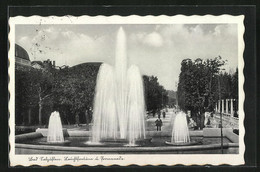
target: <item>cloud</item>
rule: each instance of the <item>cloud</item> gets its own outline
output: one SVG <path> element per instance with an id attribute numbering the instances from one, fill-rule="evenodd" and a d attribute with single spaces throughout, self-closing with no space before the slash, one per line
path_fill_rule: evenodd
<path id="1" fill-rule="evenodd" d="M 221 36 L 236 37 L 237 35 L 237 27 L 236 27 L 233 25 L 217 25 L 214 30 L 213 35 L 216 36 Z"/>
<path id="2" fill-rule="evenodd" d="M 28 47 L 29 42 L 30 44 L 30 40 L 28 36 L 22 36 L 21 38 L 20 36 L 20 40 L 19 38 L 17 42 L 19 45 L 23 45 L 26 50 L 30 49 Z"/>
<path id="3" fill-rule="evenodd" d="M 151 47 L 161 47 L 163 44 L 163 40 L 161 35 L 157 32 L 153 32 L 148 34 L 143 32 L 139 33 L 135 33 L 130 36 L 130 38 L 133 42 L 134 43 L 140 43 L 146 46 Z"/>
<path id="4" fill-rule="evenodd" d="M 135 64 L 140 67 L 142 73 L 148 75 L 153 75 L 158 77 L 160 84 L 164 85 L 166 89 L 176 89 L 175 84 L 178 80 L 181 66 L 181 61 L 185 58 L 189 58 L 193 59 L 198 58 L 212 58 L 220 55 L 228 61 L 228 67 L 235 69 L 238 60 L 237 53 L 237 25 L 233 24 L 220 24 L 216 25 L 210 24 L 194 24 L 190 25 L 177 24 L 167 25 L 164 24 L 160 25 L 125 25 L 127 37 L 128 65 Z M 90 62 L 104 62 L 114 64 L 115 43 L 116 33 L 119 26 L 109 25 L 105 25 L 101 27 L 100 25 L 75 25 L 71 26 L 49 25 L 41 25 L 40 27 L 32 26 L 22 26 L 16 29 L 16 41 L 28 51 L 31 60 L 47 60 L 45 59 L 55 60 L 57 65 L 61 66 L 65 64 L 71 66 L 81 63 Z M 40 46 L 35 46 L 36 42 Z"/>
<path id="5" fill-rule="evenodd" d="M 161 36 L 161 35 L 156 32 L 152 32 L 154 33 L 151 33 L 147 35 L 146 36 L 143 41 L 143 43 L 152 47 L 161 47 L 163 44 L 163 40 Z"/>
<path id="6" fill-rule="evenodd" d="M 85 62 L 100 61 L 104 61 L 104 54 L 111 51 L 107 43 L 107 36 L 105 35 L 93 36 L 95 35 L 88 35 L 85 33 L 76 32 L 69 29 L 63 29 L 56 27 L 55 28 L 51 26 L 52 27 L 47 27 L 38 29 L 32 33 L 34 34 L 20 36 L 17 40 L 18 44 L 24 47 L 28 52 L 31 60 L 38 60 L 55 59 L 57 65 L 63 65 L 65 64 L 70 66 Z"/>
<path id="7" fill-rule="evenodd" d="M 93 61 L 102 61 L 102 59 L 107 50 L 107 47 L 105 43 L 106 41 L 106 37 L 102 37 L 94 38 L 88 35 L 84 34 L 70 33 L 70 35 L 68 39 L 68 42 L 64 43 L 61 44 L 61 46 L 64 56 L 70 64 L 76 64 L 84 62 Z M 70 59 L 74 59 L 71 62 Z"/>

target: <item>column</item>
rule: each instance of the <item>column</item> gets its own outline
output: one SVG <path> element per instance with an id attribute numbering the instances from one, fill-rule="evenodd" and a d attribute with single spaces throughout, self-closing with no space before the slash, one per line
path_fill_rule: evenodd
<path id="1" fill-rule="evenodd" d="M 228 100 L 230 99 L 226 99 L 226 114 L 228 114 Z"/>
<path id="2" fill-rule="evenodd" d="M 224 113 L 224 100 L 220 100 L 222 101 L 222 108 L 221 113 Z"/>
<path id="3" fill-rule="evenodd" d="M 231 109 L 231 116 L 234 117 L 233 106 L 233 99 L 230 99 L 231 103 L 230 107 Z"/>

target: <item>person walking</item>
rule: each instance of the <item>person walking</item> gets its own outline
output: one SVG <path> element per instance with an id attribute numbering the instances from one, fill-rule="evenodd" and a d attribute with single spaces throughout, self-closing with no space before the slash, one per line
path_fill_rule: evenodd
<path id="1" fill-rule="evenodd" d="M 167 117 L 166 116 L 166 113 L 163 109 L 163 118 Z"/>
<path id="2" fill-rule="evenodd" d="M 160 118 L 159 116 L 158 118 L 155 122 L 157 129 L 157 131 L 161 131 L 161 128 L 162 124 L 163 124 L 161 119 Z"/>
<path id="3" fill-rule="evenodd" d="M 158 108 L 157 112 L 159 120 L 160 119 L 161 113 L 161 112 Z"/>

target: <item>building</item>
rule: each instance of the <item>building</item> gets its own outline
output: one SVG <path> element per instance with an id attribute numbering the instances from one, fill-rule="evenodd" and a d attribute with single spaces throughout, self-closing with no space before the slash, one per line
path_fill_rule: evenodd
<path id="1" fill-rule="evenodd" d="M 62 69 L 66 67 L 64 64 L 62 67 L 60 67 L 55 65 L 55 61 L 50 61 L 50 59 L 48 59 L 44 61 L 32 61 L 31 66 L 36 69 L 44 70 L 55 69 Z"/>
<path id="2" fill-rule="evenodd" d="M 52 68 L 53 69 L 57 69 L 62 70 L 60 69 L 68 68 L 68 66 L 66 65 L 60 66 L 56 66 L 55 61 L 50 61 L 52 60 L 48 59 L 44 61 L 33 61 L 31 62 L 28 54 L 26 50 L 17 44 L 15 44 L 15 63 L 16 69 L 20 70 L 23 69 L 29 69 L 30 67 L 41 70 L 48 70 Z"/>
<path id="3" fill-rule="evenodd" d="M 16 68 L 22 68 L 31 67 L 31 62 L 28 54 L 26 50 L 17 44 L 15 44 L 15 62 Z"/>
<path id="4" fill-rule="evenodd" d="M 31 64 L 33 68 L 38 69 L 43 69 L 44 67 L 43 62 L 41 61 L 32 61 Z"/>

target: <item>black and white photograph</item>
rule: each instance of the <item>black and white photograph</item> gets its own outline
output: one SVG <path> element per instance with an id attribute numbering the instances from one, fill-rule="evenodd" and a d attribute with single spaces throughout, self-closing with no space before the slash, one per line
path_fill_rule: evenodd
<path id="1" fill-rule="evenodd" d="M 244 32 L 243 15 L 237 16 L 228 15 L 214 16 L 186 16 L 182 15 L 172 16 L 133 16 L 124 17 L 118 16 L 82 16 L 78 17 L 70 16 L 59 17 L 55 16 L 44 17 L 38 16 L 25 17 L 19 16 L 9 18 L 10 29 L 9 38 L 10 43 L 9 58 L 10 64 L 9 69 L 10 83 L 9 81 L 10 100 L 9 104 L 10 150 L 9 156 L 11 166 L 20 165 L 80 165 L 85 164 L 90 166 L 115 164 L 120 165 L 134 164 L 141 165 L 208 164 L 217 165 L 223 163 L 233 165 L 239 165 L 244 163 L 244 108 L 243 73 L 244 63 L 243 59 L 244 43 L 243 36 Z"/>

